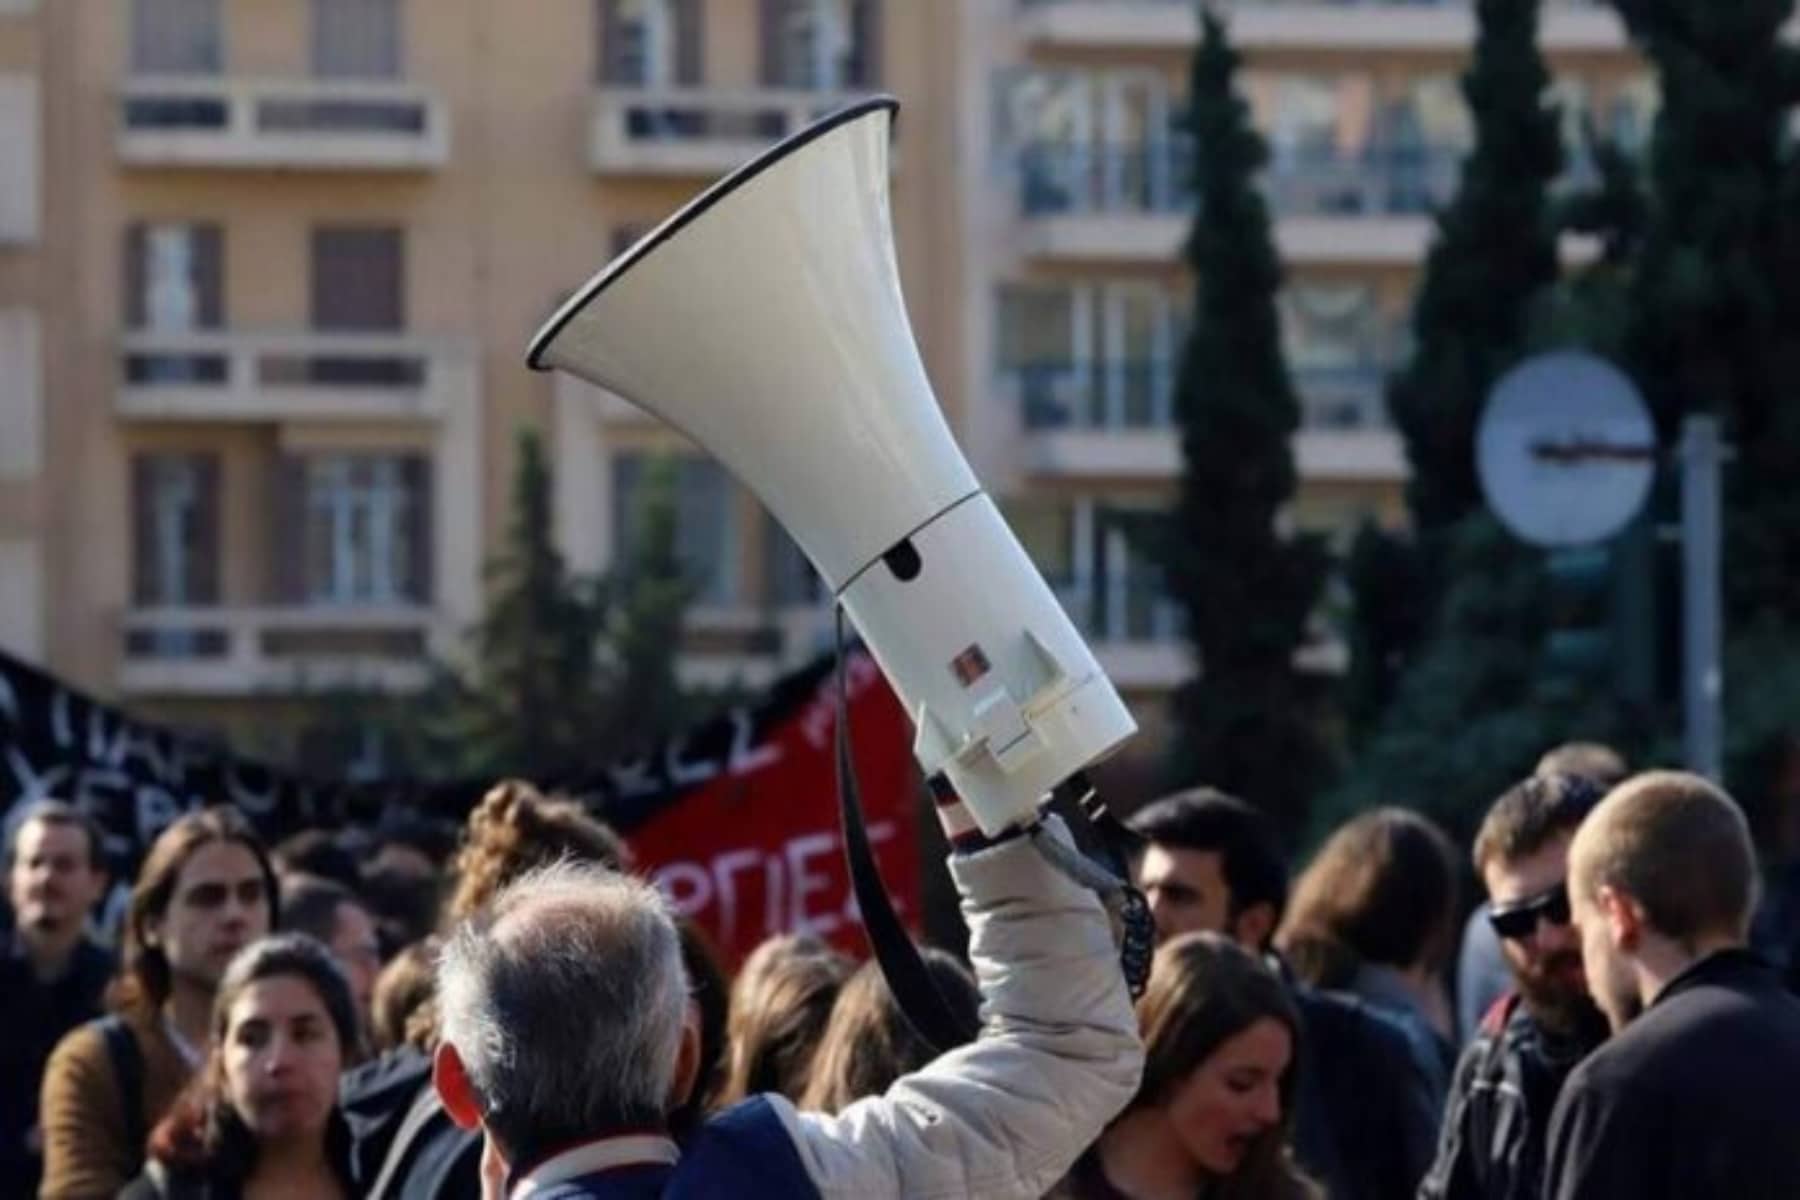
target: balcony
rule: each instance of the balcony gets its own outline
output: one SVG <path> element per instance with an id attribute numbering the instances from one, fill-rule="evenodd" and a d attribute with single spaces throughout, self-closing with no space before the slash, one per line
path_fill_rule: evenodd
<path id="1" fill-rule="evenodd" d="M 592 171 L 602 175 L 714 178 L 735 169 L 781 139 L 859 97 L 857 93 L 767 89 L 737 91 L 709 88 L 603 88 L 593 95 L 588 154 Z"/>
<path id="2" fill-rule="evenodd" d="M 1476 31 L 1473 0 L 1236 0 L 1230 26 L 1237 48 L 1250 53 L 1293 52 L 1352 54 L 1383 52 L 1462 54 L 1473 44 Z M 1192 0 L 1020 0 L 1022 34 L 1027 44 L 1047 49 L 1188 50 L 1199 40 L 1199 23 Z M 1541 22 L 1541 44 L 1551 53 L 1623 52 L 1629 45 L 1621 22 L 1606 0 L 1547 0 Z"/>
<path id="3" fill-rule="evenodd" d="M 413 334 L 204 332 L 165 333 L 139 331 L 122 338 L 116 415 L 135 420 L 224 421 L 347 420 L 410 421 L 441 419 L 476 385 L 474 353 L 458 341 Z"/>
<path id="4" fill-rule="evenodd" d="M 1174 480 L 1182 468 L 1179 441 L 1173 418 L 1174 365 L 1169 363 L 1118 362 L 1093 364 L 1035 364 L 1005 372 L 1000 385 L 1022 416 L 1026 471 L 1034 477 L 1114 482 Z M 1380 365 L 1292 369 L 1294 384 L 1301 397 L 1302 425 L 1294 440 L 1295 463 L 1302 481 L 1400 482 L 1407 476 L 1400 438 L 1387 424 L 1383 396 L 1385 373 Z"/>
<path id="5" fill-rule="evenodd" d="M 451 152 L 449 104 L 431 89 L 404 83 L 343 80 L 270 81 L 223 77 L 158 77 L 129 78 L 121 88 L 118 152 L 124 163 L 141 167 L 387 171 L 425 171 L 445 166 Z"/>
<path id="6" fill-rule="evenodd" d="M 1175 262 L 1193 219 L 1191 148 L 1174 139 L 1138 146 L 1031 145 L 1018 151 L 1018 203 L 1025 222 L 1025 253 L 1047 259 L 1104 262 Z M 1422 260 L 1433 232 L 1431 213 L 1455 195 L 1462 151 L 1451 147 L 1417 147 L 1344 155 L 1305 153 L 1279 155 L 1264 174 L 1264 186 L 1274 215 L 1277 250 L 1289 264 L 1413 265 Z"/>
<path id="7" fill-rule="evenodd" d="M 147 608 L 130 611 L 122 621 L 123 651 L 118 683 L 125 695 L 207 697 L 318 693 L 342 689 L 414 692 L 429 681 L 428 648 L 447 633 L 433 609 L 413 606 L 359 608 L 318 606 L 289 608 Z"/>

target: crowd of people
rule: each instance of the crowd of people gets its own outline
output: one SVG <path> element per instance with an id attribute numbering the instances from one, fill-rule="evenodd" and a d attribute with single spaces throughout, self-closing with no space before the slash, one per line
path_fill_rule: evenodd
<path id="1" fill-rule="evenodd" d="M 93 917 L 107 885 L 100 830 L 73 804 L 41 800 L 10 818 L 6 844 L 7 939 L 0 966 L 0 1195 L 62 1200 L 269 1197 L 1058 1196 L 1073 1200 L 1227 1197 L 1254 1200 L 1569 1200 L 1576 1197 L 1800 1197 L 1800 1006 L 1776 968 L 1749 948 L 1760 872 L 1744 813 L 1714 783 L 1680 772 L 1632 773 L 1604 747 L 1560 747 L 1491 805 L 1467 859 L 1484 895 L 1465 924 L 1464 856 L 1430 820 L 1398 807 L 1364 813 L 1334 832 L 1295 877 L 1269 823 L 1251 802 L 1204 788 L 1159 799 L 1134 814 L 1135 878 L 1156 920 L 1158 947 L 1146 990 L 1133 1006 L 1120 970 L 1113 913 L 1021 837 L 960 837 L 950 862 L 970 936 L 966 959 L 928 948 L 924 963 L 946 1005 L 980 1033 L 963 1046 L 932 1045 L 915 1031 L 879 972 L 806 935 L 770 939 L 729 978 L 704 936 L 635 871 L 629 845 L 579 804 L 509 781 L 491 789 L 456 836 L 404 824 L 378 831 L 312 831 L 268 848 L 232 808 L 192 811 L 161 832 L 140 865 L 116 940 L 97 936 Z M 967 830 L 953 803 L 938 806 L 947 825 Z"/>

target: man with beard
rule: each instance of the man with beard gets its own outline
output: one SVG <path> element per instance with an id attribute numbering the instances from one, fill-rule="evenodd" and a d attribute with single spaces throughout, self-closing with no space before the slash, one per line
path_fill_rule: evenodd
<path id="1" fill-rule="evenodd" d="M 1800 1190 L 1800 1001 L 1786 992 L 1776 972 L 1745 946 L 1757 890 L 1755 854 L 1744 815 L 1724 792 L 1698 775 L 1656 771 L 1631 779 L 1608 795 L 1582 825 L 1570 849 L 1569 889 L 1587 980 L 1615 1035 L 1571 1073 L 1554 1110 L 1548 1142 L 1545 1198 L 1631 1197 L 1635 1200 L 1792 1200 Z"/>
<path id="2" fill-rule="evenodd" d="M 1601 798 L 1598 785 L 1572 775 L 1537 775 L 1509 789 L 1490 809 L 1475 840 L 1474 863 L 1490 897 L 1489 921 L 1501 944 L 1516 990 L 1494 1004 L 1461 1056 L 1452 1083 L 1436 1159 L 1418 1194 L 1424 1200 L 1535 1200 L 1539 1192 L 1546 1133 L 1558 1090 L 1577 1063 L 1606 1037 L 1606 1024 L 1587 993 L 1578 937 L 1572 925 L 1566 881 L 1568 851 L 1578 826 Z"/>
<path id="3" fill-rule="evenodd" d="M 112 956 L 85 936 L 86 918 L 107 887 L 101 832 L 83 813 L 67 804 L 48 799 L 29 806 L 13 828 L 6 854 L 7 897 L 13 917 L 13 928 L 0 934 L 0 1012 L 5 1013 L 6 1033 L 0 1037 L 0 1189 L 15 1188 L 20 1195 L 35 1195 L 42 1166 L 42 1136 L 38 1124 L 38 1084 L 52 1049 L 65 1032 L 100 1014 L 103 994 L 112 972 Z"/>

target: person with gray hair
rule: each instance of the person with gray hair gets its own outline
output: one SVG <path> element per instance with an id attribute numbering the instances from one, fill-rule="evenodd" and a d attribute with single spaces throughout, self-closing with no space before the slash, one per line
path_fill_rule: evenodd
<path id="1" fill-rule="evenodd" d="M 1037 1197 L 1050 1188 L 1133 1095 L 1142 1069 L 1142 1049 L 1106 913 L 1096 898 L 1049 866 L 1023 836 L 956 850 L 951 859 L 971 934 L 971 955 L 983 984 L 982 1036 L 835 1115 L 800 1113 L 780 1095 L 755 1095 L 706 1120 L 680 1147 L 668 1136 L 666 1118 L 692 1087 L 698 1060 L 698 1034 L 670 910 L 659 892 L 642 882 L 593 866 L 555 865 L 521 878 L 449 937 L 438 969 L 442 1033 L 433 1076 L 447 1112 L 463 1127 L 484 1129 L 484 1194 L 545 1200 L 675 1195 Z M 1067 830 L 1050 817 L 1042 835 L 1067 840 Z"/>

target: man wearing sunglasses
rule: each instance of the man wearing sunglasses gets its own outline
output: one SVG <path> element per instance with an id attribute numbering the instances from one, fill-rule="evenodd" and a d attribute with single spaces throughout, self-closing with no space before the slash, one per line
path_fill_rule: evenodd
<path id="1" fill-rule="evenodd" d="M 1489 894 L 1489 922 L 1501 945 L 1515 988 L 1490 1009 L 1458 1063 L 1445 1112 L 1437 1158 L 1419 1191 L 1422 1200 L 1535 1200 L 1539 1196 L 1547 1130 L 1558 1090 L 1578 1062 L 1605 1039 L 1608 1025 L 1588 994 L 1578 933 L 1573 926 L 1566 882 L 1568 851 L 1577 828 L 1602 797 L 1598 785 L 1574 775 L 1538 775 L 1511 788 L 1491 807 L 1476 838 L 1473 860 Z"/>

